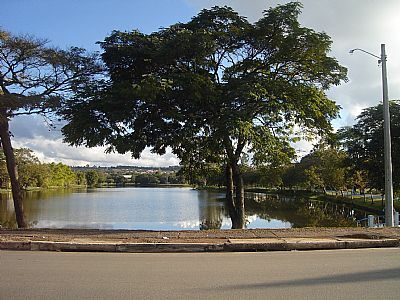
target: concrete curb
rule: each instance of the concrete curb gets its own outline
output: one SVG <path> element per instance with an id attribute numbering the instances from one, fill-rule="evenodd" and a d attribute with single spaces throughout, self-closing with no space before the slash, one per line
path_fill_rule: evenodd
<path id="1" fill-rule="evenodd" d="M 171 252 L 175 253 L 182 252 L 245 252 L 268 251 L 318 250 L 337 249 L 381 248 L 384 247 L 400 247 L 400 240 L 396 239 L 314 239 L 301 238 L 293 239 L 253 239 L 249 240 L 241 239 L 234 239 L 224 243 L 118 243 L 96 242 L 64 242 L 42 241 L 14 241 L 0 242 L 0 250 L 35 251 L 83 252 L 106 252 L 129 253 L 162 253 Z"/>
<path id="2" fill-rule="evenodd" d="M 344 249 L 374 248 L 393 247 L 400 247 L 400 240 L 396 239 L 381 239 L 377 240 L 357 239 L 309 239 L 305 238 L 299 239 L 295 239 L 287 238 L 289 239 L 278 240 L 274 242 L 268 241 L 270 242 L 242 241 L 236 241 L 230 240 L 232 243 L 225 243 L 225 250 L 236 251 L 291 251 L 296 250 L 300 251 L 305 250 L 321 250 Z"/>

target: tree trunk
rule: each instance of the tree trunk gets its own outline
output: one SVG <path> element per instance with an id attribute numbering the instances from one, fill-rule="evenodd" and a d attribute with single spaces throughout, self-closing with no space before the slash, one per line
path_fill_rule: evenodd
<path id="1" fill-rule="evenodd" d="M 0 117 L 0 133 L 1 145 L 5 156 L 7 168 L 8 173 L 10 178 L 12 193 L 17 224 L 19 228 L 26 228 L 27 226 L 24 215 L 23 211 L 23 207 L 22 196 L 20 186 L 18 180 L 18 173 L 13 150 L 10 137 L 8 118 L 4 112 L 1 112 Z"/>
<path id="2" fill-rule="evenodd" d="M 232 229 L 240 229 L 244 228 L 245 224 L 244 196 L 244 188 L 242 175 L 239 168 L 238 163 L 240 156 L 245 145 L 245 141 L 243 137 L 239 136 L 236 149 L 234 149 L 232 142 L 227 135 L 224 139 L 224 143 L 227 156 L 226 180 L 227 184 L 227 201 L 229 213 L 232 221 Z M 234 187 L 235 189 L 235 197 L 234 195 Z"/>
<path id="3" fill-rule="evenodd" d="M 226 201 L 230 218 L 232 222 L 232 229 L 243 229 L 245 224 L 244 203 L 244 192 L 243 181 L 237 165 L 232 166 L 229 162 L 226 167 Z M 235 190 L 235 196 L 233 195 Z"/>
<path id="4" fill-rule="evenodd" d="M 236 193 L 235 202 L 235 209 L 237 217 L 235 229 L 243 229 L 245 225 L 245 218 L 244 197 L 244 187 L 243 178 L 238 165 L 234 163 L 232 167 L 233 173 L 233 177 L 235 185 L 235 195 Z"/>
<path id="5" fill-rule="evenodd" d="M 228 212 L 232 222 L 232 227 L 233 229 L 236 224 L 236 219 L 237 219 L 234 200 L 234 194 L 233 196 L 234 191 L 234 187 L 233 178 L 232 168 L 230 164 L 226 164 L 226 203 L 228 208 Z"/>

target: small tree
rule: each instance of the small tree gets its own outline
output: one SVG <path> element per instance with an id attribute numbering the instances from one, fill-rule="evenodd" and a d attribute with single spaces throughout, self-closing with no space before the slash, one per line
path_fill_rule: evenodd
<path id="1" fill-rule="evenodd" d="M 303 167 L 307 182 L 310 187 L 321 187 L 326 194 L 327 187 L 341 192 L 346 188 L 346 178 L 347 168 L 345 164 L 347 156 L 345 152 L 331 147 L 322 146 L 322 147 L 314 149 L 313 151 L 302 159 L 300 163 Z"/>
<path id="2" fill-rule="evenodd" d="M 16 160 L 18 168 L 21 172 L 21 176 L 19 176 L 19 182 L 20 186 L 24 187 L 33 186 L 37 186 L 38 182 L 37 181 L 38 173 L 39 169 L 35 166 L 40 164 L 38 158 L 34 156 L 32 150 L 25 148 L 17 149 L 15 151 Z"/>
<path id="3" fill-rule="evenodd" d="M 144 186 L 149 185 L 156 185 L 160 182 L 159 181 L 158 177 L 153 174 L 138 174 L 135 178 L 135 182 L 136 184 Z"/>
<path id="4" fill-rule="evenodd" d="M 81 171 L 77 171 L 79 172 L 75 172 L 76 176 L 76 184 L 79 185 L 86 185 L 87 183 L 85 173 Z"/>
<path id="5" fill-rule="evenodd" d="M 366 199 L 365 190 L 368 186 L 368 174 L 366 171 L 362 170 L 355 170 L 352 175 L 351 179 L 353 186 L 354 189 L 359 189 L 361 194 L 362 194 L 365 202 Z"/>
<path id="6" fill-rule="evenodd" d="M 87 186 L 91 187 L 95 187 L 99 182 L 99 173 L 95 170 L 90 170 L 85 173 L 85 174 Z"/>
<path id="7" fill-rule="evenodd" d="M 0 140 L 2 149 L 4 153 L 8 172 L 11 184 L 17 223 L 20 228 L 27 227 L 23 212 L 22 197 L 18 179 L 18 172 L 11 141 L 11 134 L 9 128 L 9 122 L 14 116 L 36 114 L 46 115 L 58 108 L 60 104 L 70 98 L 77 89 L 84 87 L 92 76 L 101 70 L 94 55 L 87 55 L 83 49 L 77 48 L 71 48 L 67 50 L 62 50 L 47 46 L 47 41 L 27 36 L 17 36 L 0 29 Z"/>

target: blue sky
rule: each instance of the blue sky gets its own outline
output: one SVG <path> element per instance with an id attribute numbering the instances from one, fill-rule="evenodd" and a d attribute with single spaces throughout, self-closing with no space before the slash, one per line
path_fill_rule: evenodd
<path id="1" fill-rule="evenodd" d="M 92 50 L 100 50 L 95 43 L 102 40 L 114 30 L 127 30 L 138 29 L 143 32 L 150 33 L 161 27 L 165 27 L 180 21 L 188 21 L 198 10 L 188 2 L 180 0 L 169 0 L 163 1 L 151 0 L 141 1 L 135 0 L 131 1 L 121 0 L 63 0 L 2 0 L 0 15 L 0 23 L 3 28 L 15 33 L 30 34 L 49 39 L 53 44 L 62 48 L 70 46 L 77 46 Z"/>
<path id="2" fill-rule="evenodd" d="M 178 22 L 185 22 L 198 13 L 200 9 L 218 5 L 229 5 L 252 22 L 260 18 L 263 10 L 278 3 L 289 2 L 284 0 L 151 0 L 144 1 L 134 0 L 9 0 L 1 0 L 0 27 L 15 34 L 29 34 L 49 40 L 52 45 L 62 48 L 73 46 L 78 46 L 93 51 L 100 50 L 95 43 L 102 40 L 114 30 L 127 30 L 138 29 L 143 32 L 148 33 Z M 375 59 L 361 53 L 349 54 L 351 48 L 361 48 L 379 55 L 381 43 L 386 43 L 388 58 L 389 98 L 400 99 L 400 35 L 399 0 L 303 0 L 304 7 L 300 20 L 303 25 L 319 31 L 324 31 L 331 36 L 333 43 L 331 55 L 337 58 L 341 64 L 349 68 L 349 82 L 328 91 L 327 95 L 342 106 L 341 119 L 334 120 L 335 128 L 353 123 L 355 118 L 363 108 L 377 104 L 382 99 L 380 70 Z M 161 157 L 153 155 L 146 150 L 140 160 L 132 160 L 129 155 L 105 154 L 102 148 L 90 149 L 80 148 L 72 148 L 62 143 L 59 131 L 49 131 L 40 117 L 21 117 L 13 120 L 11 126 L 14 136 L 14 147 L 28 147 L 34 150 L 38 157 L 44 161 L 60 161 L 73 165 L 91 164 L 96 165 L 130 164 L 152 166 L 176 165 L 178 161 L 171 153 Z M 310 150 L 311 144 L 303 142 L 297 145 L 299 152 L 304 153 Z"/>

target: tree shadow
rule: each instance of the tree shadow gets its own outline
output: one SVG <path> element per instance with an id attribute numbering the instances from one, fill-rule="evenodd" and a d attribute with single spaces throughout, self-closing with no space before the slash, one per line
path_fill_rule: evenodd
<path id="1" fill-rule="evenodd" d="M 329 276 L 325 276 L 321 277 L 300 279 L 275 281 L 262 283 L 247 284 L 231 285 L 223 287 L 223 289 L 230 290 L 238 289 L 267 288 L 285 288 L 306 286 L 329 285 L 341 284 L 350 283 L 357 283 L 378 281 L 391 280 L 400 280 L 400 268 L 394 268 L 392 269 L 379 270 L 373 271 L 352 273 Z"/>

